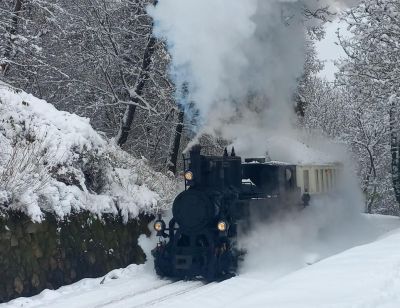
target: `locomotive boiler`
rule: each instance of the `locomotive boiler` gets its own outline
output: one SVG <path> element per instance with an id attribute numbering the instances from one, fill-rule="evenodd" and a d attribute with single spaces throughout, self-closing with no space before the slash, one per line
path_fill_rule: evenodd
<path id="1" fill-rule="evenodd" d="M 201 155 L 201 146 L 194 146 L 189 153 L 189 157 L 184 158 L 184 166 L 185 190 L 175 198 L 172 208 L 172 219 L 167 223 L 159 216 L 154 225 L 159 241 L 157 245 L 152 251 L 156 273 L 160 276 L 182 279 L 192 279 L 200 276 L 209 281 L 230 277 L 235 274 L 242 253 L 237 247 L 237 232 L 247 230 L 256 219 L 264 220 L 277 211 L 292 208 L 303 208 L 308 204 L 310 196 L 328 191 L 328 182 L 320 181 L 321 177 L 317 178 L 321 190 L 317 192 L 315 173 L 321 174 L 328 178 L 328 169 L 331 175 L 331 189 L 333 186 L 335 165 L 303 166 L 273 162 L 265 162 L 265 159 L 249 158 L 242 161 L 241 157 L 236 156 L 233 148 L 229 156 L 226 148 L 223 156 L 211 156 Z"/>

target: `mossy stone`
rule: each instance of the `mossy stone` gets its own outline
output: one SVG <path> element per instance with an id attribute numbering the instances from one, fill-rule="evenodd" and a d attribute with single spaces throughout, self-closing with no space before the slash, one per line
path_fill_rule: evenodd
<path id="1" fill-rule="evenodd" d="M 15 247 L 18 246 L 19 240 L 18 242 L 18 238 L 14 235 L 12 235 L 10 241 L 10 245 L 11 247 Z"/>
<path id="2" fill-rule="evenodd" d="M 121 217 L 106 215 L 101 219 L 88 213 L 73 214 L 63 221 L 57 221 L 53 215 L 46 213 L 44 221 L 40 224 L 33 223 L 24 214 L 18 213 L 11 214 L 7 218 L 7 228 L 5 228 L 5 222 L 0 216 L 0 270 L 3 282 L 0 281 L 0 299 L 8 300 L 18 296 L 30 296 L 48 287 L 59 286 L 64 283 L 71 283 L 86 277 L 95 277 L 104 274 L 112 269 L 126 266 L 133 262 L 136 263 L 144 261 L 144 254 L 137 244 L 137 240 L 140 234 L 149 232 L 147 228 L 146 217 L 141 217 L 143 224 L 133 221 L 123 224 Z"/>
<path id="3" fill-rule="evenodd" d="M 23 279 L 21 279 L 21 278 L 17 276 L 14 280 L 14 289 L 16 293 L 21 294 L 23 292 L 24 288 Z"/>

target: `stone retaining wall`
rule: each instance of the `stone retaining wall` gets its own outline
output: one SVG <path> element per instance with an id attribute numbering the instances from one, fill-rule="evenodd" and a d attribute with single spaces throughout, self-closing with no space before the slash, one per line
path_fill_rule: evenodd
<path id="1" fill-rule="evenodd" d="M 123 267 L 133 263 L 139 264 L 144 262 L 145 256 L 137 241 L 140 234 L 150 234 L 147 226 L 151 217 L 142 217 L 138 220 L 132 220 L 124 225 L 120 217 L 104 216 L 101 220 L 88 213 L 82 213 L 71 215 L 66 221 L 58 221 L 51 214 L 47 214 L 45 220 L 40 224 L 34 223 L 25 215 L 17 213 L 7 213 L 5 217 L 0 217 L 0 302 L 4 302 L 17 297 L 34 295 L 46 288 L 53 289 L 63 285 L 72 283 L 86 277 L 99 277 L 113 269 Z"/>

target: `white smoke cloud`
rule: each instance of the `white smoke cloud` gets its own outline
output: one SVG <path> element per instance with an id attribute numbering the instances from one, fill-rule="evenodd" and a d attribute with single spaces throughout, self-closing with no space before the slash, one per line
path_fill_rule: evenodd
<path id="1" fill-rule="evenodd" d="M 200 112 L 201 122 L 201 131 L 236 140 L 237 145 L 246 140 L 248 136 L 254 132 L 284 130 L 291 126 L 293 115 L 293 93 L 297 86 L 297 80 L 302 73 L 305 55 L 306 31 L 306 24 L 321 22 L 313 18 L 305 20 L 303 13 L 305 6 L 312 12 L 329 4 L 333 11 L 351 1 L 319 0 L 160 0 L 157 6 L 148 9 L 155 21 L 155 35 L 166 40 L 173 60 L 171 72 L 177 86 L 179 99 L 179 92 L 184 84 L 188 83 L 189 93 L 186 101 L 192 101 Z"/>
<path id="2" fill-rule="evenodd" d="M 165 0 L 159 2 L 156 8 L 150 11 L 155 21 L 155 34 L 167 40 L 173 60 L 172 73 L 179 91 L 185 82 L 189 82 L 189 99 L 194 101 L 204 120 L 208 116 L 214 104 L 224 104 L 231 95 L 232 86 L 238 83 L 238 75 L 244 70 L 248 63 L 241 44 L 253 36 L 255 29 L 255 25 L 251 20 L 257 9 L 257 1 L 252 0 L 246 1 L 208 0 L 201 1 L 185 0 Z"/>
<path id="3" fill-rule="evenodd" d="M 372 241 L 389 230 L 382 229 L 367 217 L 361 214 L 364 205 L 364 201 L 357 180 L 352 173 L 351 164 L 345 150 L 341 154 L 339 148 L 330 146 L 336 157 L 341 157 L 344 164 L 335 192 L 322 196 L 312 196 L 310 205 L 304 209 L 299 211 L 285 212 L 281 215 L 277 215 L 269 222 L 254 223 L 251 233 L 239 236 L 239 244 L 248 252 L 240 268 L 240 273 L 252 276 L 257 276 L 272 280 L 305 266 L 312 264 L 346 249 Z"/>
<path id="4" fill-rule="evenodd" d="M 298 213 L 288 213 L 284 216 L 267 223 L 259 224 L 247 236 L 240 238 L 239 242 L 247 252 L 243 263 L 240 268 L 240 273 L 255 276 L 261 276 L 272 280 L 305 266 L 312 264 L 346 249 L 372 241 L 380 235 L 380 231 L 364 216 L 354 212 L 353 207 L 347 200 L 335 197 L 318 200 L 314 200 L 309 207 Z"/>

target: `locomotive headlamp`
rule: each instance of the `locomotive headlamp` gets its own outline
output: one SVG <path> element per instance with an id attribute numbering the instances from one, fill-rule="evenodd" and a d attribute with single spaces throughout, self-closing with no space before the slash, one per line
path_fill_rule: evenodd
<path id="1" fill-rule="evenodd" d="M 193 173 L 190 171 L 186 171 L 184 175 L 184 178 L 188 181 L 192 181 L 193 179 Z"/>
<path id="2" fill-rule="evenodd" d="M 164 230 L 165 229 L 165 225 L 164 221 L 159 220 L 154 223 L 154 227 L 155 231 L 160 232 Z"/>
<path id="3" fill-rule="evenodd" d="M 228 224 L 224 221 L 219 221 L 217 225 L 217 229 L 222 232 L 226 231 L 228 227 Z"/>

